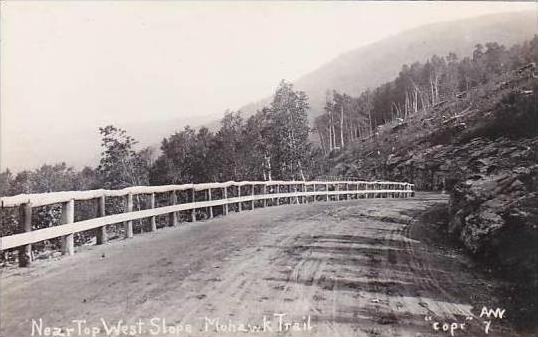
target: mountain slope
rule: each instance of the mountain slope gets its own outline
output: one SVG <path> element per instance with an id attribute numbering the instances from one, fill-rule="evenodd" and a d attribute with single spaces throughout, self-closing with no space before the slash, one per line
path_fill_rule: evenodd
<path id="1" fill-rule="evenodd" d="M 352 144 L 340 152 L 334 152 L 325 160 L 330 168 L 329 175 L 412 182 L 417 190 L 441 190 L 450 192 L 450 205 L 445 218 L 449 218 L 442 228 L 446 237 L 456 239 L 483 264 L 511 282 L 506 291 L 523 300 L 507 304 L 515 323 L 524 331 L 523 335 L 536 335 L 538 324 L 535 318 L 538 314 L 538 245 L 538 151 L 538 74 L 533 69 L 532 73 L 522 71 L 523 67 L 492 78 L 489 82 L 468 90 L 463 96 L 450 98 L 443 103 L 407 117 L 405 122 L 395 121 L 379 126 L 375 138 Z"/>
<path id="2" fill-rule="evenodd" d="M 509 46 L 531 38 L 538 33 L 537 11 L 497 14 L 450 22 L 446 22 L 419 27 L 366 46 L 353 50 L 341 55 L 324 65 L 314 72 L 307 74 L 295 81 L 296 88 L 304 91 L 310 96 L 311 110 L 310 119 L 312 120 L 322 112 L 325 101 L 326 92 L 333 89 L 357 96 L 364 90 L 368 88 L 373 88 L 396 77 L 403 64 L 409 64 L 418 61 L 423 61 L 435 54 L 444 56 L 453 51 L 461 58 L 470 54 L 477 43 L 483 43 L 492 41 Z M 248 105 L 240 109 L 248 114 L 253 113 L 262 106 L 268 103 L 269 99 L 265 99 Z"/>

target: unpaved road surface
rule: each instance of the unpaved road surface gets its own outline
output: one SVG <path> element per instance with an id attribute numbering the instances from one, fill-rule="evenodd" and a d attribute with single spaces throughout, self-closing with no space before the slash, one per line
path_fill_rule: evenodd
<path id="1" fill-rule="evenodd" d="M 118 335 L 192 335 L 413 336 L 449 336 L 450 332 L 434 331 L 433 322 L 465 323 L 464 330 L 454 331 L 455 336 L 472 335 L 485 336 L 483 319 L 478 317 L 483 305 L 494 307 L 498 306 L 495 284 L 482 275 L 460 252 L 432 244 L 426 236 L 436 226 L 426 223 L 416 224 L 417 215 L 435 203 L 446 203 L 446 197 L 432 194 L 418 194 L 416 198 L 355 200 L 271 207 L 238 213 L 206 221 L 169 228 L 98 246 L 80 248 L 75 256 L 36 263 L 30 268 L 4 270 L 1 279 L 1 332 L 3 336 L 45 335 L 46 327 L 57 328 L 67 335 L 106 335 L 111 326 L 126 328 Z M 489 335 L 513 335 L 505 320 L 492 320 Z"/>

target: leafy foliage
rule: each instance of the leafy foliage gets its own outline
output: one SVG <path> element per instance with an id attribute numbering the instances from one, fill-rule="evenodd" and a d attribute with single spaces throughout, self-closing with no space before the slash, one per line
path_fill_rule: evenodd
<path id="1" fill-rule="evenodd" d="M 232 180 L 260 180 L 304 178 L 308 171 L 311 149 L 308 139 L 309 129 L 307 117 L 308 109 L 308 100 L 304 92 L 294 90 L 290 83 L 281 81 L 270 106 L 262 109 L 245 121 L 240 112 L 227 111 L 220 123 L 220 128 L 214 133 L 204 127 L 196 131 L 189 127 L 164 139 L 161 145 L 162 153 L 153 166 L 150 173 L 150 184 L 191 183 Z"/>
<path id="2" fill-rule="evenodd" d="M 103 188 L 111 189 L 122 188 L 137 185 L 144 185 L 148 183 L 149 159 L 150 154 L 148 149 L 140 152 L 135 152 L 134 147 L 137 143 L 135 139 L 128 135 L 125 130 L 109 125 L 98 129 L 102 136 L 102 144 L 103 150 L 101 154 L 101 159 L 97 171 Z"/>

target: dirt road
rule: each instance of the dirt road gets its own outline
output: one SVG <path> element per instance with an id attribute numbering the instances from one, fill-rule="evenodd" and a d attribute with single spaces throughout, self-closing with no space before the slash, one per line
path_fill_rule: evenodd
<path id="1" fill-rule="evenodd" d="M 446 198 L 430 194 L 419 194 L 413 199 L 374 199 L 269 207 L 140 235 L 134 238 L 81 249 L 75 256 L 37 263 L 29 269 L 4 270 L 1 280 L 1 331 L 3 336 L 45 335 L 49 327 L 73 336 L 106 335 L 119 327 L 118 335 L 223 335 L 410 336 L 422 335 L 449 336 L 450 332 L 434 331 L 434 322 L 442 331 L 443 323 L 465 323 L 464 330 L 455 330 L 453 335 L 485 335 L 483 319 L 478 317 L 483 305 L 497 308 L 496 288 L 459 252 L 437 244 L 428 235 L 435 235 L 435 224 L 413 222 L 417 214 L 436 203 L 446 202 Z M 489 335 L 512 335 L 504 321 L 492 320 Z"/>

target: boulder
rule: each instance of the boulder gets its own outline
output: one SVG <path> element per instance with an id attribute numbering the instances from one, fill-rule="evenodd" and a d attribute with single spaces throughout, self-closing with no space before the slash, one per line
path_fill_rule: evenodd
<path id="1" fill-rule="evenodd" d="M 455 185 L 451 198 L 449 210 L 450 214 L 449 232 L 458 237 L 468 250 L 477 256 L 486 259 L 499 267 L 508 268 L 519 273 L 530 273 L 538 276 L 538 246 L 535 241 L 538 237 L 538 164 L 527 167 L 517 167 L 510 171 L 505 171 L 492 175 L 479 176 L 474 179 L 468 179 Z"/>

